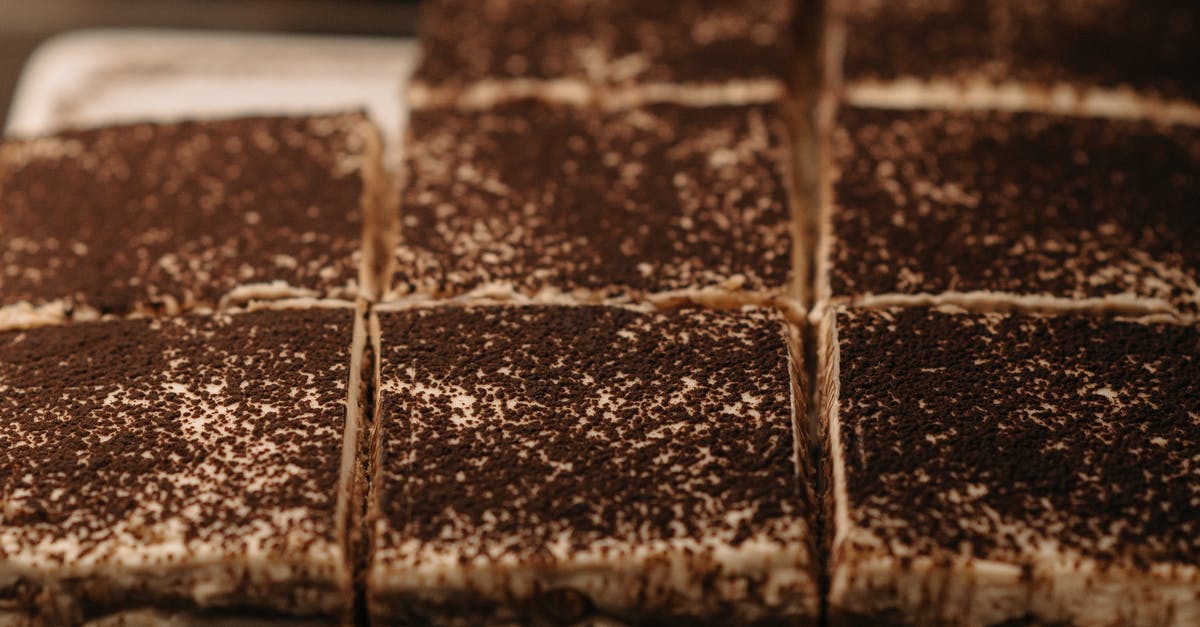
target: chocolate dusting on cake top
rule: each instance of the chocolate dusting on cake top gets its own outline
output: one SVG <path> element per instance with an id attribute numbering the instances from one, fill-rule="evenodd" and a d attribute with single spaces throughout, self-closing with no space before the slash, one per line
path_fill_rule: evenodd
<path id="1" fill-rule="evenodd" d="M 267 118 L 132 125 L 63 133 L 50 138 L 0 143 L 0 254 L 5 270 L 0 286 L 0 297 L 6 305 L 24 300 L 36 305 L 61 299 L 113 315 L 158 309 L 171 300 L 184 307 L 200 304 L 212 306 L 239 285 L 281 281 L 294 288 L 312 290 L 325 295 L 354 288 L 357 281 L 363 181 L 357 171 L 365 148 L 357 127 L 366 121 L 360 114 L 337 117 Z"/>
<path id="2" fill-rule="evenodd" d="M 1024 0 L 840 0 L 847 27 L 843 71 L 847 82 L 907 78 L 965 80 L 1016 81 L 1032 86 L 1065 83 L 1080 87 L 1129 88 L 1161 97 L 1200 100 L 1200 6 L 1175 0 L 1090 0 L 1086 2 L 1031 2 Z"/>
<path id="3" fill-rule="evenodd" d="M 132 570 L 198 561 L 263 559 L 324 561 L 334 568 L 341 562 L 335 517 L 343 429 L 352 314 L 346 310 L 321 309 L 305 311 L 270 311 L 237 315 L 86 323 L 0 333 L 0 552 L 7 562 L 46 573 L 83 571 L 106 566 Z"/>
<path id="4" fill-rule="evenodd" d="M 584 290 L 610 296 L 735 284 L 750 290 L 779 291 L 790 281 L 791 249 L 788 142 L 782 116 L 773 105 L 699 108 L 659 105 L 619 112 L 549 105 L 527 99 L 480 112 L 439 109 L 414 112 L 410 125 L 396 289 L 439 294 L 461 293 L 494 282 L 508 283 L 523 292 Z"/>
<path id="5" fill-rule="evenodd" d="M 794 550 L 809 542 L 805 517 L 810 510 L 794 464 L 788 355 L 779 316 L 765 311 L 641 313 L 619 307 L 439 308 L 382 314 L 383 366 L 379 423 L 384 430 L 383 483 L 376 488 L 390 529 L 382 544 L 393 549 L 413 538 L 420 548 L 390 553 L 414 566 L 438 554 L 456 563 L 514 555 L 520 564 L 550 559 L 550 545 L 564 545 L 566 554 L 594 550 L 615 557 L 658 541 L 687 540 L 737 546 L 751 538 Z"/>
<path id="6" fill-rule="evenodd" d="M 422 9 L 421 41 L 424 53 L 414 80 L 436 86 L 461 86 L 486 79 L 573 79 L 604 86 L 656 82 L 673 83 L 709 83 L 762 78 L 788 81 L 796 52 L 793 0 L 755 0 L 731 3 L 725 0 L 683 0 L 668 2 L 636 0 L 561 0 L 551 3 L 534 0 L 435 0 Z"/>
<path id="7" fill-rule="evenodd" d="M 1200 565 L 1200 506 L 1196 463 L 1200 456 L 1200 328 L 1071 316 L 1047 317 L 954 314 L 918 309 L 843 311 L 836 316 L 840 356 L 840 401 L 837 408 L 852 525 L 869 533 L 897 554 L 1031 560 L 1040 545 L 1057 546 L 1103 562 L 1143 568 L 1160 563 Z M 874 541 L 859 548 L 873 552 Z"/>
<path id="8" fill-rule="evenodd" d="M 1195 313 L 1200 305 L 1200 200 L 1200 130 L 1135 122 L 987 112 L 892 111 L 843 107 L 832 142 L 835 168 L 829 279 L 833 296 L 986 291 L 1074 298 L 1104 297 L 1119 294 L 1163 300 L 1184 311 Z"/>

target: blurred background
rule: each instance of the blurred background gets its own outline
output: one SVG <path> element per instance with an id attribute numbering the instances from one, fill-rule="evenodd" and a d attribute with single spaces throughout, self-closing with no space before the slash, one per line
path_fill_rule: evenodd
<path id="1" fill-rule="evenodd" d="M 43 41 L 62 32 L 85 28 L 170 28 L 386 36 L 411 35 L 414 31 L 419 2 L 415 0 L 0 0 L 0 124 L 6 118 L 13 91 L 22 67 L 30 54 Z"/>

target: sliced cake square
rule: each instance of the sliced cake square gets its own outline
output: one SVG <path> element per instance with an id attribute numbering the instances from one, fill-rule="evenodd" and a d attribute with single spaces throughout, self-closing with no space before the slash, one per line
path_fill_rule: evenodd
<path id="1" fill-rule="evenodd" d="M 376 525 L 366 587 L 373 623 L 524 624 L 614 620 L 646 625 L 655 621 L 815 624 L 818 602 L 807 454 L 798 354 L 789 352 L 789 331 L 779 316 L 766 310 L 646 312 L 614 307 L 498 306 L 391 311 L 379 314 L 382 359 L 371 506 Z"/>
<path id="2" fill-rule="evenodd" d="M 827 167 L 828 188 L 818 265 L 818 297 L 869 303 L 938 301 L 1052 308 L 1114 308 L 1131 311 L 1197 313 L 1200 303 L 1200 214 L 1200 129 L 1151 123 L 998 112 L 908 111 L 844 107 L 838 116 Z"/>
<path id="3" fill-rule="evenodd" d="M 336 623 L 349 615 L 353 596 L 350 559 L 347 552 L 359 419 L 359 367 L 366 334 L 361 325 L 356 339 L 353 308 L 269 311 L 205 317 L 91 322 L 0 333 L 0 615 L 27 624 L 77 624 L 90 620 L 149 624 L 256 617 Z"/>
<path id="4" fill-rule="evenodd" d="M 665 104 L 618 111 L 548 104 L 535 100 L 522 100 L 482 111 L 435 109 L 414 112 L 410 124 L 393 295 L 457 296 L 466 294 L 569 295 L 585 300 L 625 299 L 662 293 L 708 289 L 762 297 L 795 294 L 790 145 L 781 112 L 773 105 L 691 108 Z"/>
<path id="5" fill-rule="evenodd" d="M 76 318 L 208 308 L 258 298 L 312 296 L 354 299 L 364 290 L 361 281 L 363 215 L 372 209 L 378 172 L 378 134 L 363 115 L 265 118 L 131 125 L 70 132 L 33 140 L 13 140 L 0 144 L 0 254 L 0 301 L 3 321 L 13 327 L 72 316 Z"/>
<path id="6" fill-rule="evenodd" d="M 992 625 L 1195 625 L 1200 616 L 1200 327 L 1077 316 L 1045 317 L 910 309 L 829 311 L 821 330 L 821 418 L 826 433 L 827 533 L 831 540 L 829 610 L 833 624 Z"/>

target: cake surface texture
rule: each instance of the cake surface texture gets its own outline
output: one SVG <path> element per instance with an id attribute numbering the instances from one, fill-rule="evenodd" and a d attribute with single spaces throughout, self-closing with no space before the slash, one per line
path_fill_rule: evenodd
<path id="1" fill-rule="evenodd" d="M 1200 445 L 1200 327 L 1094 317 L 969 314 L 912 308 L 829 312 L 822 328 L 823 426 L 827 435 L 826 471 L 831 487 L 830 618 L 845 621 L 884 619 L 901 624 L 991 625 L 1025 621 L 1035 624 L 1108 625 L 1192 625 L 1200 619 L 1200 483 L 1196 467 Z"/>
<path id="2" fill-rule="evenodd" d="M 409 620 L 459 624 L 573 623 L 587 619 L 643 623 L 661 621 L 814 623 L 818 609 L 807 464 L 804 432 L 797 431 L 793 371 L 783 320 L 769 310 L 641 312 L 613 306 L 425 308 L 380 314 L 383 344 L 379 410 L 380 450 L 372 480 L 378 521 L 367 583 L 372 621 Z"/>

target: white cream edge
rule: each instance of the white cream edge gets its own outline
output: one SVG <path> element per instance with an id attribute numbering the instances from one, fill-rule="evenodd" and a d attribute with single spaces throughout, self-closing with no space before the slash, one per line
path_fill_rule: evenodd
<path id="1" fill-rule="evenodd" d="M 1006 81 L 994 82 L 981 78 L 962 81 L 942 79 L 923 80 L 907 77 L 889 81 L 867 80 L 849 82 L 841 86 L 843 101 L 853 106 L 893 109 L 972 109 L 1018 112 L 1037 112 L 1051 114 L 1155 121 L 1162 123 L 1200 126 L 1200 105 L 1181 100 L 1168 100 L 1140 94 L 1129 88 L 1086 87 L 1064 83 L 1043 85 Z"/>
<path id="2" fill-rule="evenodd" d="M 62 300 L 56 300 L 47 303 L 36 305 L 24 301 L 0 307 L 0 331 L 28 329 L 43 326 L 61 324 L 67 320 L 69 316 L 67 304 Z"/>
<path id="3" fill-rule="evenodd" d="M 408 87 L 408 97 L 411 109 L 416 110 L 447 106 L 470 110 L 486 109 L 507 101 L 535 98 L 550 102 L 579 106 L 592 105 L 607 109 L 625 109 L 656 103 L 672 103 L 698 107 L 730 105 L 743 105 L 777 101 L 786 94 L 787 88 L 782 81 L 770 78 L 739 80 L 720 83 L 704 83 L 684 84 L 651 82 L 630 86 L 607 87 L 594 85 L 579 79 L 485 79 L 460 87 L 437 87 L 416 81 Z"/>

